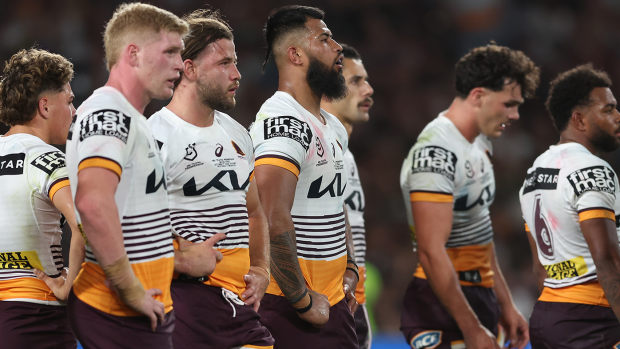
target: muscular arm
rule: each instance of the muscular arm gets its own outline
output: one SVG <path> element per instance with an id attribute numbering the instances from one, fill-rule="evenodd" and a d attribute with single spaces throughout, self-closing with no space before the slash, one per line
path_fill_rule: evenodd
<path id="1" fill-rule="evenodd" d="M 457 274 L 445 249 L 445 245 L 450 235 L 453 216 L 452 203 L 444 203 L 412 201 L 412 213 L 417 235 L 419 261 L 435 294 L 456 322 L 463 333 L 467 346 L 486 348 L 494 348 L 490 342 L 487 334 L 466 299 L 460 286 Z M 480 341 L 485 342 L 484 345 L 477 345 Z M 478 340 L 473 340 L 474 336 Z"/>
<path id="2" fill-rule="evenodd" d="M 347 268 L 343 276 L 343 289 L 350 311 L 354 314 L 358 307 L 355 295 L 355 291 L 359 280 L 359 271 L 356 262 L 352 231 L 349 222 L 347 209 L 345 204 L 343 204 L 343 210 L 345 214 L 345 230 L 347 254 Z"/>
<path id="3" fill-rule="evenodd" d="M 601 218 L 587 220 L 580 222 L 580 226 L 592 255 L 592 257 L 597 269 L 598 280 L 604 291 L 605 295 L 618 319 L 620 320 L 620 251 L 618 238 L 616 230 L 615 222 L 609 219 Z"/>
<path id="4" fill-rule="evenodd" d="M 537 283 L 540 293 L 542 293 L 544 286 L 544 281 L 547 276 L 546 271 L 540 262 L 538 256 L 537 246 L 530 232 L 526 232 L 530 246 L 532 254 L 533 270 Z"/>

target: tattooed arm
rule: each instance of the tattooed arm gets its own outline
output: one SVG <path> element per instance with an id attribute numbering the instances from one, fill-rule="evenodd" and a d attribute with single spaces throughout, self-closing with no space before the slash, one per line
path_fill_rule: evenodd
<path id="1" fill-rule="evenodd" d="M 358 307 L 358 304 L 355 297 L 355 292 L 359 278 L 359 273 L 356 261 L 352 233 L 348 218 L 347 208 L 345 204 L 343 204 L 343 208 L 345 215 L 345 222 L 346 226 L 345 229 L 347 253 L 347 268 L 343 276 L 343 289 L 351 313 L 355 313 Z"/>
<path id="2" fill-rule="evenodd" d="M 271 248 L 271 258 L 270 265 L 271 273 L 284 295 L 294 308 L 299 309 L 307 308 L 312 302 L 311 310 L 297 314 L 303 319 L 316 327 L 323 327 L 329 319 L 329 310 L 330 304 L 326 296 L 308 289 L 297 258 L 296 247 L 296 237 L 291 214 L 297 181 L 297 177 L 291 172 L 283 168 L 271 165 L 261 165 L 255 167 L 255 177 L 258 190 L 260 203 L 267 219 Z"/>
<path id="3" fill-rule="evenodd" d="M 601 285 L 613 311 L 620 321 L 620 253 L 619 242 L 615 222 L 609 219 L 603 218 L 597 218 L 580 222 L 580 226 L 592 255 L 597 271 L 598 280 Z"/>

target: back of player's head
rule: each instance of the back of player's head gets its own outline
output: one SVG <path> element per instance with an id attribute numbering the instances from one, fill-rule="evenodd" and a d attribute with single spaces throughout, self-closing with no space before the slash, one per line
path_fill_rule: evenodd
<path id="1" fill-rule="evenodd" d="M 345 58 L 350 59 L 361 60 L 361 56 L 357 50 L 353 47 L 349 45 L 341 43 L 340 44 L 341 48 L 342 46 L 342 53 L 344 57 Z"/>
<path id="2" fill-rule="evenodd" d="M 283 38 L 291 34 L 307 29 L 306 22 L 311 19 L 323 19 L 325 13 L 320 9 L 314 7 L 294 5 L 274 9 L 269 15 L 264 28 L 264 34 L 267 46 L 267 51 L 263 65 L 263 72 L 269 59 L 273 52 L 273 47 Z"/>
<path id="3" fill-rule="evenodd" d="M 0 83 L 0 121 L 10 126 L 26 124 L 34 118 L 41 95 L 46 92 L 61 92 L 64 85 L 71 81 L 74 75 L 73 64 L 60 55 L 51 53 L 47 51 L 33 48 L 28 50 L 21 50 L 15 54 L 11 58 L 5 65 Z"/>
<path id="4" fill-rule="evenodd" d="M 593 89 L 600 87 L 607 88 L 611 86 L 612 82 L 606 72 L 594 69 L 592 64 L 588 63 L 577 67 L 558 75 L 550 84 L 550 88 L 548 98 L 545 105 L 552 119 L 557 130 L 561 132 L 565 130 L 572 116 L 573 112 L 576 107 L 590 105 L 590 95 Z"/>
<path id="5" fill-rule="evenodd" d="M 176 32 L 184 36 L 189 30 L 187 23 L 175 15 L 167 11 L 151 5 L 140 3 L 131 3 L 129 4 L 123 4 L 119 6 L 106 26 L 104 34 L 104 45 L 106 56 L 106 62 L 108 70 L 116 64 L 124 47 L 132 40 L 139 39 L 146 35 L 158 33 L 162 30 L 169 32 Z"/>
<path id="6" fill-rule="evenodd" d="M 472 49 L 456 63 L 455 70 L 455 85 L 458 97 L 467 98 L 472 89 L 479 87 L 487 88 L 493 91 L 501 91 L 507 83 L 515 82 L 521 86 L 522 94 L 524 98 L 532 98 L 534 95 L 540 81 L 540 73 L 539 69 L 522 51 L 514 50 L 493 43 L 488 45 Z"/>

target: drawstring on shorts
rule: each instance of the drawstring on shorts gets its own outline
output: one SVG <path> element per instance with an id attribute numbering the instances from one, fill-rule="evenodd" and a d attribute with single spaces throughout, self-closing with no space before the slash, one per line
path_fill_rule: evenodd
<path id="1" fill-rule="evenodd" d="M 235 303 L 239 305 L 245 305 L 245 303 L 233 292 L 227 289 L 223 288 L 222 289 L 222 295 L 228 302 L 231 306 L 233 310 L 233 318 L 236 317 L 236 309 L 232 303 L 234 302 Z"/>

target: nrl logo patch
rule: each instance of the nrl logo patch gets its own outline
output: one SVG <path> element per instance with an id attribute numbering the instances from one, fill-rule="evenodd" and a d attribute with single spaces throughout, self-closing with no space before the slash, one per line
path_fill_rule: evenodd
<path id="1" fill-rule="evenodd" d="M 189 144 L 186 149 L 186 154 L 184 158 L 185 160 L 192 161 L 197 157 L 197 152 L 195 148 L 195 143 L 191 143 L 193 144 Z"/>
<path id="2" fill-rule="evenodd" d="M 442 331 L 425 331 L 416 335 L 411 341 L 411 347 L 415 349 L 432 349 L 437 347 L 441 342 Z"/>

